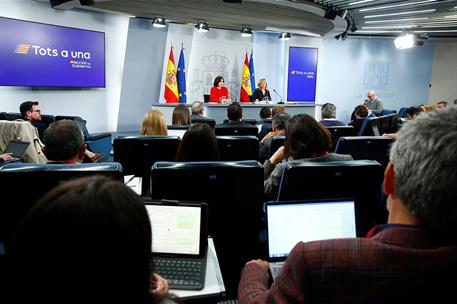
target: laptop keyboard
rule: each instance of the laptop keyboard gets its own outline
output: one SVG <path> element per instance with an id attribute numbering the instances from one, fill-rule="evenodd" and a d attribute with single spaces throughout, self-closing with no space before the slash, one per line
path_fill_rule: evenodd
<path id="1" fill-rule="evenodd" d="M 177 258 L 169 259 L 157 257 L 154 257 L 154 271 L 166 279 L 167 279 L 168 283 L 170 289 L 194 289 L 198 290 L 203 288 L 206 268 L 204 261 L 200 260 L 181 259 Z"/>

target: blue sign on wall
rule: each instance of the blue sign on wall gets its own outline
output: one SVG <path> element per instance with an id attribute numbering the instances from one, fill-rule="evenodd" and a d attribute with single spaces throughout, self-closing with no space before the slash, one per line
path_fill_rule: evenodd
<path id="1" fill-rule="evenodd" d="M 314 103 L 316 95 L 317 68 L 318 52 L 318 48 L 290 47 L 289 52 L 288 78 L 287 95 L 287 100 L 293 102 L 297 102 Z"/>
<path id="2" fill-rule="evenodd" d="M 105 87 L 105 36 L 103 32 L 99 32 L 25 21 L 0 17 L 0 85 L 17 86 L 44 86 L 75 87 Z"/>

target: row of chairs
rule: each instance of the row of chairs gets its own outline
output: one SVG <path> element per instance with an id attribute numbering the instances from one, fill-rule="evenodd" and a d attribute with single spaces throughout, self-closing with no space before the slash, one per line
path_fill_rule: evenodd
<path id="1" fill-rule="evenodd" d="M 209 233 L 213 237 L 228 294 L 235 296 L 241 270 L 246 261 L 259 257 L 266 257 L 265 244 L 259 243 L 259 233 L 264 229 L 263 216 L 263 168 L 257 161 L 236 161 L 234 162 L 200 162 L 192 163 L 156 162 L 149 171 L 151 200 L 164 199 L 207 202 L 209 209 Z M 381 165 L 375 161 L 350 161 L 327 163 L 291 163 L 284 173 L 278 196 L 278 200 L 304 200 L 320 198 L 354 198 L 357 220 L 357 234 L 362 237 L 374 224 L 386 222 L 384 209 L 380 206 L 382 174 Z M 3 166 L 0 170 L 0 182 L 5 187 L 4 195 L 13 199 L 3 201 L 0 205 L 0 242 L 4 242 L 7 253 L 13 233 L 27 212 L 44 193 L 65 180 L 82 176 L 101 174 L 121 181 L 124 173 L 119 163 L 84 164 L 76 165 L 48 165 L 11 163 Z M 23 185 L 27 185 L 27 196 L 18 194 L 24 192 Z"/>

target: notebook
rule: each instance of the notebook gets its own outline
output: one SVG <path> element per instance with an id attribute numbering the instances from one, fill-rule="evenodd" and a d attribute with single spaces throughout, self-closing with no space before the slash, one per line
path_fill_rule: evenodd
<path id="1" fill-rule="evenodd" d="M 157 202 L 146 202 L 146 207 L 150 220 L 152 228 L 152 239 L 153 265 L 154 271 L 169 281 L 169 288 L 174 289 L 194 289 L 198 290 L 203 289 L 205 280 L 207 253 L 207 241 L 208 237 L 207 228 L 207 205 L 204 203 L 188 202 L 166 201 L 161 201 Z"/>
<path id="2" fill-rule="evenodd" d="M 268 255 L 270 262 L 270 271 L 274 279 L 293 247 L 300 241 L 306 242 L 320 240 L 339 238 L 350 238 L 356 236 L 355 208 L 353 199 L 341 199 L 337 200 L 320 200 L 306 201 L 284 202 L 274 202 L 266 203 Z"/>
<path id="3" fill-rule="evenodd" d="M 13 159 L 10 161 L 17 161 L 22 160 L 24 154 L 30 143 L 31 142 L 27 142 L 18 140 L 12 140 L 8 145 L 5 150 L 4 153 L 12 153 Z"/>

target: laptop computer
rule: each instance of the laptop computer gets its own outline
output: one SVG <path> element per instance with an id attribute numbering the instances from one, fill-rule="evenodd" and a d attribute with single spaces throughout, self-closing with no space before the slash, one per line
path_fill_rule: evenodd
<path id="1" fill-rule="evenodd" d="M 152 228 L 152 237 L 153 267 L 154 271 L 169 281 L 169 288 L 174 289 L 191 289 L 198 290 L 203 289 L 205 281 L 207 253 L 207 242 L 208 238 L 207 225 L 207 205 L 204 203 L 173 201 L 145 202 Z"/>
<path id="2" fill-rule="evenodd" d="M 356 237 L 356 229 L 354 199 L 339 199 L 337 200 L 321 200 L 305 201 L 283 202 L 272 202 L 266 203 L 267 232 L 268 252 L 270 264 L 270 269 L 273 279 L 276 277 L 283 264 L 290 252 L 297 243 L 301 241 L 305 242 L 328 239 Z"/>
<path id="3" fill-rule="evenodd" d="M 79 118 L 77 118 L 73 120 L 77 123 L 83 134 L 84 138 L 85 141 L 96 140 L 100 138 L 106 137 L 107 134 L 110 134 L 108 133 L 98 133 L 90 134 L 88 130 L 86 125 L 87 121 Z"/>
<path id="4" fill-rule="evenodd" d="M 26 150 L 30 144 L 30 142 L 28 142 L 17 140 L 11 140 L 5 150 L 4 153 L 12 153 L 13 159 L 7 162 L 19 161 L 22 160 L 24 154 Z"/>

